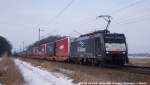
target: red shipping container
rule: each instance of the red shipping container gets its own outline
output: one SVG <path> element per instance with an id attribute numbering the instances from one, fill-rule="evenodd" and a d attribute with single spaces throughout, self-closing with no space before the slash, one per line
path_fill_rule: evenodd
<path id="1" fill-rule="evenodd" d="M 40 48 L 39 55 L 42 56 L 46 56 L 46 44 L 42 44 L 41 46 L 40 44 Z"/>
<path id="2" fill-rule="evenodd" d="M 65 57 L 69 56 L 70 49 L 69 48 L 69 37 L 66 37 L 66 38 L 59 40 L 56 41 L 56 47 L 55 52 L 56 50 L 56 56 L 58 56 L 61 57 L 59 56 Z"/>

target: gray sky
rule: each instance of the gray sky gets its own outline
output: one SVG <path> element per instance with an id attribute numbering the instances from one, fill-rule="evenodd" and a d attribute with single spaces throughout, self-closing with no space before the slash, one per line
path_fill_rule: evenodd
<path id="1" fill-rule="evenodd" d="M 139 52 L 149 52 L 150 50 L 150 27 L 149 29 L 150 23 L 150 1 L 148 0 L 74 0 L 73 2 L 59 17 L 55 17 L 67 4 L 71 2 L 71 0 L 0 0 L 0 35 L 6 37 L 12 44 L 14 48 L 19 50 L 22 46 L 22 42 L 24 41 L 26 46 L 29 45 L 38 40 L 38 28 L 45 30 L 41 32 L 41 36 L 55 35 L 59 34 L 63 35 L 78 36 L 80 35 L 76 32 L 85 33 L 87 33 L 96 30 L 103 29 L 102 27 L 106 24 L 104 20 L 102 19 L 96 19 L 97 16 L 107 14 L 111 15 L 113 17 L 112 22 L 110 26 L 110 31 L 115 32 L 125 33 L 127 39 L 129 50 L 130 53 Z"/>

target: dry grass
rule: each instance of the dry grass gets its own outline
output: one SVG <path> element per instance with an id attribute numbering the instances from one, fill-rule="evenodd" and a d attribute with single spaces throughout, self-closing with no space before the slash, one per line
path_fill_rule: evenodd
<path id="1" fill-rule="evenodd" d="M 13 60 L 9 57 L 2 57 L 2 60 L 0 62 L 0 83 L 2 83 L 4 85 L 22 85 L 24 81 L 24 80 L 19 70 L 16 66 Z"/>
<path id="2" fill-rule="evenodd" d="M 75 83 L 84 82 L 144 82 L 149 83 L 146 85 L 150 84 L 150 77 L 148 76 L 126 72 L 121 71 L 117 70 L 111 69 L 100 68 L 92 66 L 86 66 L 74 64 L 70 64 L 54 62 L 40 60 L 26 59 L 24 60 L 28 62 L 29 62 L 36 66 L 41 66 L 41 67 L 46 69 L 50 71 L 58 71 L 66 75 L 72 79 L 73 79 L 74 84 Z M 61 69 L 63 69 L 71 71 L 71 73 L 66 72 L 65 74 L 65 72 L 60 70 Z"/>
<path id="3" fill-rule="evenodd" d="M 139 65 L 145 66 L 149 66 L 150 68 L 150 59 L 140 59 L 130 58 L 130 64 Z"/>
<path id="4" fill-rule="evenodd" d="M 107 81 L 114 82 L 137 82 L 141 81 L 142 82 L 146 82 L 150 83 L 150 77 L 145 76 L 137 74 L 130 73 L 128 72 L 124 72 L 117 70 L 113 69 L 97 68 L 98 67 L 85 66 L 75 65 L 65 64 L 63 67 L 63 68 L 68 69 L 74 71 L 74 74 L 72 74 L 71 78 L 73 78 L 75 83 L 82 82 L 107 82 Z"/>

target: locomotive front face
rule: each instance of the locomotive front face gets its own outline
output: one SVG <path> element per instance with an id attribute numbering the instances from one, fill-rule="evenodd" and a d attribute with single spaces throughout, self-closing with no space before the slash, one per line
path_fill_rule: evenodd
<path id="1" fill-rule="evenodd" d="M 105 50 L 105 55 L 109 57 L 106 57 L 111 61 L 109 62 L 116 63 L 116 62 L 119 63 L 123 63 L 123 64 L 126 62 L 127 58 L 127 51 L 126 40 L 124 34 L 105 34 L 104 36 Z"/>
<path id="2" fill-rule="evenodd" d="M 106 50 L 105 48 L 106 52 L 106 54 L 110 54 L 108 53 L 115 54 L 119 54 L 117 53 L 121 54 L 125 54 L 127 50 L 125 38 L 126 37 L 122 34 L 106 34 L 104 37 L 105 46 Z"/>

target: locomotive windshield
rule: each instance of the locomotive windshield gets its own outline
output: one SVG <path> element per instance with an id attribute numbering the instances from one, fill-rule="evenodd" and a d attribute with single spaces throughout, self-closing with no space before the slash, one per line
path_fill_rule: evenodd
<path id="1" fill-rule="evenodd" d="M 104 39 L 106 50 L 107 51 L 126 51 L 127 49 L 126 50 L 125 36 L 122 34 L 105 34 Z"/>

